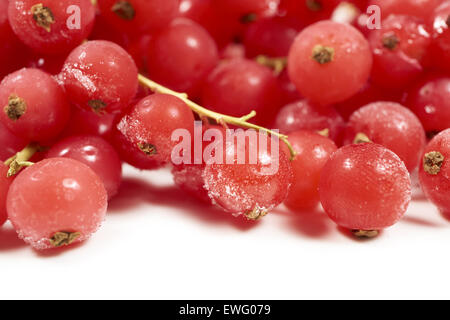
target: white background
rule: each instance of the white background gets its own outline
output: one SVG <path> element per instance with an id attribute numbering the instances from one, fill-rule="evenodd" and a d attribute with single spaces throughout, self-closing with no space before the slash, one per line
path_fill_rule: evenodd
<path id="1" fill-rule="evenodd" d="M 26 246 L 9 226 L 0 230 L 0 298 L 56 298 L 211 299 L 290 299 L 343 298 L 450 298 L 450 222 L 442 216 L 417 193 L 405 219 L 374 240 L 358 241 L 339 229 L 322 213 L 294 214 L 280 208 L 257 223 L 251 223 L 197 203 L 172 185 L 170 173 L 166 171 L 144 173 L 125 167 L 126 177 L 119 196 L 112 201 L 107 219 L 99 232 L 89 241 L 70 249 L 40 253 Z"/>

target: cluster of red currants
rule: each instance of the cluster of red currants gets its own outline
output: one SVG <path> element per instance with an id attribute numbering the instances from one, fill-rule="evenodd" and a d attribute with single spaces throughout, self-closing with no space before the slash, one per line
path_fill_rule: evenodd
<path id="1" fill-rule="evenodd" d="M 440 0 L 208 0 L 0 0 L 0 79 L 0 167 L 0 225 L 9 219 L 21 238 L 37 249 L 60 247 L 85 240 L 98 229 L 105 218 L 108 202 L 118 193 L 122 176 L 122 161 L 145 171 L 171 166 L 175 184 L 195 197 L 252 220 L 260 218 L 282 203 L 294 211 L 310 210 L 321 203 L 326 213 L 339 225 L 353 231 L 358 236 L 371 237 L 397 222 L 405 213 L 411 200 L 410 173 L 418 168 L 424 193 L 444 214 L 450 212 L 450 0 Z M 203 143 L 191 142 L 192 148 L 178 150 L 179 141 L 172 136 L 179 129 L 195 137 L 195 119 L 203 122 Z M 263 133 L 252 140 L 249 131 L 229 131 L 237 126 Z M 263 136 L 269 137 L 269 148 L 262 148 Z M 174 156 L 193 160 L 175 164 Z M 369 5 L 378 7 L 370 17 L 366 9 Z M 209 162 L 204 155 L 227 161 Z M 255 161 L 240 162 L 242 156 Z M 239 146 L 238 140 L 249 142 Z"/>

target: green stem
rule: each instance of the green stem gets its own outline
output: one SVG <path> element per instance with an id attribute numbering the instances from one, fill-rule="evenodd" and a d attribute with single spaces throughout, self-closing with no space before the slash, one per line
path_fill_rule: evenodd
<path id="1" fill-rule="evenodd" d="M 22 168 L 30 166 L 34 164 L 28 160 L 39 150 L 39 145 L 35 143 L 30 143 L 29 145 L 12 157 L 5 161 L 5 165 L 10 167 L 7 174 L 7 177 L 11 177 L 19 173 Z"/>
<path id="2" fill-rule="evenodd" d="M 154 92 L 175 96 L 183 101 L 190 107 L 192 111 L 198 114 L 202 118 L 211 118 L 220 124 L 225 123 L 241 127 L 243 128 L 254 129 L 258 131 L 262 131 L 270 135 L 276 136 L 288 146 L 291 156 L 291 160 L 295 159 L 296 154 L 292 146 L 288 140 L 288 136 L 279 133 L 257 125 L 247 122 L 257 114 L 253 111 L 247 115 L 240 117 L 234 117 L 218 113 L 205 108 L 188 99 L 188 95 L 184 93 L 180 93 L 167 88 L 149 79 L 142 75 L 138 76 L 140 84 L 148 88 Z"/>

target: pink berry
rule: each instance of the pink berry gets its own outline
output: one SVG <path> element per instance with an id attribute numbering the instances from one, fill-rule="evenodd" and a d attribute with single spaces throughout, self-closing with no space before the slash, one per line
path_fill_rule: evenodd
<path id="1" fill-rule="evenodd" d="M 345 146 L 334 153 L 323 169 L 319 187 L 319 192 L 322 205 L 328 216 L 340 226 L 351 230 L 372 231 L 381 230 L 393 225 L 405 214 L 411 199 L 411 183 L 408 171 L 400 158 L 391 151 L 379 145 L 371 143 Z"/>
<path id="2" fill-rule="evenodd" d="M 74 49 L 67 58 L 60 76 L 68 96 L 71 102 L 81 108 L 86 110 L 90 110 L 100 114 L 109 113 L 119 113 L 124 112 L 136 94 L 138 86 L 138 70 L 131 56 L 123 49 L 119 46 L 109 41 L 89 41 Z"/>
<path id="3" fill-rule="evenodd" d="M 430 33 L 427 26 L 421 19 L 409 16 L 397 15 L 393 15 L 383 21 L 381 28 L 372 31 L 369 36 L 369 41 L 373 50 L 374 61 L 371 78 L 374 83 L 384 88 L 397 89 L 403 88 L 409 84 L 422 73 L 427 51 L 431 43 Z"/>
<path id="4" fill-rule="evenodd" d="M 202 101 L 205 106 L 215 111 L 226 114 L 239 117 L 248 114 L 253 110 L 257 112 L 257 117 L 253 120 L 259 123 L 267 123 L 273 119 L 280 106 L 280 90 L 276 79 L 271 70 L 253 61 L 244 59 L 236 59 L 231 61 L 218 65 L 209 76 L 203 89 Z"/>
<path id="5" fill-rule="evenodd" d="M 13 134 L 29 141 L 45 142 L 56 137 L 63 129 L 66 124 L 69 117 L 70 109 L 63 90 L 53 78 L 48 74 L 37 69 L 22 69 L 4 78 L 0 85 L 0 103 L 1 109 L 0 116 L 0 120 L 4 126 L 10 130 Z"/>
<path id="6" fill-rule="evenodd" d="M 296 131 L 301 130 L 319 131 L 328 130 L 328 134 L 333 140 L 338 141 L 345 126 L 344 120 L 342 118 L 332 106 L 319 106 L 312 103 L 307 100 L 301 100 L 287 105 L 282 108 L 276 117 L 274 127 L 278 129 L 285 134 L 289 134 Z"/>
<path id="7" fill-rule="evenodd" d="M 101 179 L 108 194 L 108 199 L 113 198 L 118 192 L 122 178 L 122 168 L 120 159 L 117 153 L 111 145 L 100 137 L 84 135 L 85 136 L 73 136 L 62 140 L 55 144 L 47 153 L 46 158 L 70 158 L 78 161 L 90 167 Z"/>
<path id="8" fill-rule="evenodd" d="M 192 21 L 180 18 L 173 21 L 169 26 L 158 33 L 151 39 L 147 55 L 148 70 L 153 80 L 171 88 L 176 91 L 185 92 L 191 96 L 197 96 L 206 77 L 218 62 L 218 51 L 217 46 L 212 38 L 204 28 Z"/>
<path id="9" fill-rule="evenodd" d="M 250 219 L 255 220 L 265 215 L 285 200 L 288 194 L 293 178 L 292 168 L 288 157 L 281 148 L 276 151 L 269 151 L 276 147 L 269 138 L 267 143 L 262 144 L 271 146 L 265 150 L 258 146 L 261 141 L 251 146 L 247 143 L 236 143 L 235 138 L 245 140 L 245 131 L 239 131 L 226 140 L 225 151 L 222 163 L 207 163 L 204 173 L 204 178 L 209 195 L 215 203 L 225 210 L 236 215 L 242 214 Z M 254 157 L 255 162 L 249 162 Z"/>
<path id="10" fill-rule="evenodd" d="M 6 222 L 7 218 L 6 202 L 8 191 L 13 180 L 13 178 L 7 178 L 7 175 L 9 168 L 6 166 L 1 162 L 0 163 L 0 227 Z"/>
<path id="11" fill-rule="evenodd" d="M 194 122 L 194 117 L 192 112 L 188 106 L 181 100 L 171 95 L 155 94 L 142 99 L 137 105 L 132 108 L 128 114 L 123 117 L 118 125 L 118 129 L 135 148 L 148 157 L 152 158 L 158 163 L 168 163 L 171 159 L 172 150 L 178 143 L 178 141 L 172 141 L 171 137 L 174 131 L 183 129 L 192 134 Z"/>
<path id="12" fill-rule="evenodd" d="M 319 104 L 325 105 L 343 101 L 349 98 L 360 90 L 368 80 L 372 64 L 372 56 L 368 42 L 358 30 L 349 25 L 327 21 L 323 21 L 312 25 L 304 29 L 297 37 L 292 46 L 289 54 L 288 63 L 289 76 L 303 96 Z"/>
<path id="13" fill-rule="evenodd" d="M 382 145 L 397 154 L 404 163 L 410 172 L 418 167 L 420 155 L 425 146 L 426 142 L 425 132 L 419 120 L 411 111 L 399 104 L 391 102 L 376 102 L 363 107 L 355 112 L 350 118 L 347 128 L 347 143 L 353 143 L 360 138 L 357 137 L 362 134 L 373 142 Z"/>
<path id="14" fill-rule="evenodd" d="M 311 209 L 318 205 L 319 201 L 319 192 L 318 190 L 321 172 L 324 166 L 331 156 L 337 149 L 335 143 L 330 139 L 316 133 L 308 131 L 297 131 L 289 134 L 289 141 L 296 152 L 296 158 L 291 162 L 294 175 L 294 182 L 285 201 L 285 205 L 292 209 L 298 210 Z"/>
<path id="15" fill-rule="evenodd" d="M 9 3 L 9 20 L 12 27 L 17 36 L 28 46 L 37 52 L 46 53 L 59 53 L 68 52 L 87 38 L 93 27 L 95 19 L 95 7 L 90 0 L 11 0 Z"/>
<path id="16" fill-rule="evenodd" d="M 422 188 L 428 199 L 432 202 L 445 214 L 450 214 L 450 129 L 447 129 L 434 137 L 426 148 L 423 157 L 423 163 L 420 167 L 419 176 Z"/>
<path id="17" fill-rule="evenodd" d="M 107 193 L 100 178 L 87 166 L 75 160 L 66 158 L 52 158 L 40 162 L 26 169 L 16 177 L 10 187 L 7 199 L 7 210 L 9 218 L 19 235 L 23 240 L 37 249 L 47 249 L 57 247 L 87 240 L 100 226 L 105 217 L 107 206 Z"/>
<path id="18" fill-rule="evenodd" d="M 431 75 L 424 78 L 409 89 L 406 104 L 418 117 L 421 121 L 424 127 L 427 132 L 438 132 L 446 129 L 450 127 L 450 77 L 443 75 Z"/>

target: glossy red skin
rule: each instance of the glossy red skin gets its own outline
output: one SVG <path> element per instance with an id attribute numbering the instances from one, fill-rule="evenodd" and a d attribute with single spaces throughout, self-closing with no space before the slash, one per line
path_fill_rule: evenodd
<path id="1" fill-rule="evenodd" d="M 147 57 L 150 50 L 150 46 L 152 35 L 148 34 L 145 34 L 131 41 L 127 47 L 127 51 L 132 57 L 139 71 L 144 73 L 148 73 L 148 59 Z"/>
<path id="2" fill-rule="evenodd" d="M 434 14 L 432 17 L 430 25 L 432 26 L 432 38 L 431 53 L 433 65 L 438 68 L 442 68 L 450 72 L 450 28 L 447 21 L 450 16 L 450 2 L 447 1 L 437 8 Z"/>
<path id="3" fill-rule="evenodd" d="M 175 184 L 182 190 L 201 201 L 208 203 L 212 203 L 205 186 L 205 181 L 203 175 L 206 166 L 206 162 L 204 157 L 205 149 L 209 146 L 219 142 L 215 138 L 211 138 L 212 141 L 202 141 L 202 155 L 201 159 L 195 157 L 195 144 L 194 137 L 193 135 L 191 154 L 191 163 L 187 164 L 185 163 L 177 164 L 173 164 L 172 173 Z M 223 127 L 214 125 L 208 126 L 202 125 L 202 137 L 205 137 L 205 132 L 210 129 L 215 129 L 220 131 L 221 135 L 222 136 L 217 138 L 221 140 L 226 137 L 226 132 Z M 213 151 L 212 153 L 208 156 L 213 156 Z M 209 135 L 212 132 L 208 132 Z"/>
<path id="4" fill-rule="evenodd" d="M 147 31 L 154 31 L 165 27 L 177 16 L 179 8 L 179 0 L 127 0 L 133 7 L 136 15 L 130 20 L 121 19 L 111 8 L 117 3 L 117 0 L 98 0 L 98 6 L 103 17 L 112 25 L 119 30 L 125 31 L 129 34 L 141 33 Z"/>
<path id="5" fill-rule="evenodd" d="M 169 163 L 171 160 L 172 148 L 178 145 L 178 141 L 171 141 L 171 137 L 173 132 L 178 129 L 185 129 L 192 135 L 194 123 L 194 117 L 192 112 L 188 106 L 181 100 L 173 96 L 161 94 L 154 94 L 143 99 L 131 109 L 129 113 L 122 118 L 117 127 L 130 143 L 136 146 L 142 143 L 153 145 L 156 149 L 156 154 L 149 156 L 159 163 Z"/>
<path id="6" fill-rule="evenodd" d="M 14 135 L 1 123 L 0 124 L 0 163 L 8 159 L 19 151 L 23 149 L 29 142 L 25 139 L 20 138 Z"/>
<path id="7" fill-rule="evenodd" d="M 54 138 L 61 132 L 69 119 L 70 109 L 64 91 L 54 79 L 49 74 L 37 69 L 26 69 L 24 68 L 5 77 L 0 85 L 0 106 L 7 106 L 10 95 L 14 94 L 23 99 L 28 107 L 25 112 L 18 120 L 14 121 L 9 118 L 5 112 L 0 112 L 0 120 L 14 135 L 30 141 L 45 142 Z"/>
<path id="8" fill-rule="evenodd" d="M 25 66 L 28 68 L 34 68 L 42 70 L 50 74 L 55 75 L 59 74 L 63 67 L 67 55 L 59 55 L 37 54 L 33 50 L 28 50 L 26 53 L 27 57 L 24 61 Z"/>
<path id="9" fill-rule="evenodd" d="M 322 170 L 319 188 L 319 192 L 322 205 L 328 216 L 340 226 L 352 230 L 381 230 L 393 225 L 404 216 L 411 199 L 411 183 L 408 170 L 398 156 L 391 151 L 379 145 L 372 143 L 349 145 L 342 148 L 335 152 Z"/>
<path id="10" fill-rule="evenodd" d="M 245 52 L 245 48 L 242 44 L 238 43 L 236 43 L 230 42 L 226 47 L 222 48 L 219 55 L 221 60 L 223 60 L 244 59 L 246 55 Z"/>
<path id="11" fill-rule="evenodd" d="M 304 99 L 290 104 L 283 107 L 278 114 L 275 120 L 274 128 L 278 129 L 285 134 L 301 130 L 317 131 L 321 131 L 325 129 L 329 129 L 329 134 L 332 139 L 336 141 L 338 140 L 345 126 L 344 120 L 340 116 L 333 107 L 329 106 L 324 107 L 315 105 Z"/>
<path id="12" fill-rule="evenodd" d="M 293 42 L 298 33 L 298 29 L 291 26 L 283 20 L 279 18 L 271 18 L 269 19 L 262 19 L 251 24 L 247 29 L 244 35 L 243 43 L 244 43 L 246 49 L 246 53 L 249 58 L 253 58 L 259 55 L 265 55 L 271 57 L 286 57 Z"/>
<path id="13" fill-rule="evenodd" d="M 28 46 L 40 53 L 66 53 L 81 43 L 89 34 L 93 27 L 95 19 L 95 8 L 90 0 L 11 0 L 9 4 L 8 14 L 10 23 L 16 35 Z M 55 22 L 50 27 L 50 32 L 39 26 L 33 16 L 31 9 L 35 4 L 40 4 L 51 9 Z M 68 25 L 68 19 L 74 14 L 68 14 L 67 9 L 73 5 L 79 7 L 80 21 L 80 28 L 69 29 Z"/>
<path id="14" fill-rule="evenodd" d="M 419 175 L 421 186 L 428 199 L 432 202 L 445 214 L 450 214 L 450 129 L 447 129 L 433 138 L 426 148 L 423 154 L 423 158 L 428 153 L 434 151 L 440 152 L 444 157 L 444 161 L 438 174 L 434 175 L 430 174 L 424 170 L 424 166 L 420 165 Z"/>
<path id="15" fill-rule="evenodd" d="M 344 119 L 348 120 L 353 113 L 360 108 L 370 103 L 380 101 L 387 101 L 400 102 L 403 92 L 401 91 L 394 91 L 378 87 L 369 80 L 359 92 L 350 98 L 340 103 L 335 104 L 335 108 Z"/>
<path id="16" fill-rule="evenodd" d="M 349 25 L 327 21 L 322 21 L 305 28 L 297 37 L 291 48 L 288 59 L 288 69 L 290 78 L 302 95 L 310 100 L 322 105 L 332 104 L 346 100 L 358 92 L 368 80 L 372 64 L 372 57 L 368 42 L 358 30 Z M 322 64 L 312 58 L 313 50 L 318 45 L 334 48 L 334 57 L 332 61 Z"/>
<path id="17" fill-rule="evenodd" d="M 122 161 L 126 162 L 132 166 L 141 170 L 155 170 L 163 167 L 166 163 L 152 156 L 148 156 L 141 151 L 136 145 L 128 141 L 126 137 L 118 130 L 114 128 L 111 142 L 115 149 L 118 153 Z"/>
<path id="18" fill-rule="evenodd" d="M 213 4 L 220 9 L 235 15 L 242 16 L 249 14 L 256 14 L 260 17 L 266 17 L 275 15 L 277 13 L 277 9 L 280 2 L 280 0 L 244 0 L 246 1 L 238 0 L 216 0 Z"/>
<path id="19" fill-rule="evenodd" d="M 79 108 L 74 107 L 72 110 L 69 122 L 68 123 L 60 137 L 61 138 L 77 135 L 93 135 L 98 136 L 108 141 L 111 140 L 113 131 L 117 116 L 108 114 L 101 115 L 88 111 L 83 110 Z"/>
<path id="20" fill-rule="evenodd" d="M 66 158 L 54 158 L 44 160 L 22 171 L 14 180 L 10 187 L 7 200 L 7 208 L 8 216 L 20 238 L 39 250 L 53 248 L 48 240 L 57 232 L 81 232 L 80 236 L 74 243 L 86 240 L 98 229 L 106 216 L 107 202 L 107 193 L 100 178 L 87 166 L 75 160 Z"/>
<path id="21" fill-rule="evenodd" d="M 178 16 L 190 19 L 201 24 L 205 17 L 211 10 L 212 0 L 180 0 Z"/>
<path id="22" fill-rule="evenodd" d="M 324 166 L 331 156 L 337 149 L 335 143 L 330 139 L 316 133 L 308 131 L 297 131 L 289 134 L 289 141 L 296 152 L 296 157 L 291 163 L 293 169 L 294 181 L 287 198 L 284 203 L 288 207 L 295 210 L 302 210 L 314 208 L 319 204 L 319 192 L 318 190 L 321 172 Z"/>
<path id="23" fill-rule="evenodd" d="M 8 167 L 3 164 L 3 162 L 0 162 L 0 227 L 6 222 L 7 218 L 6 201 L 9 188 L 13 180 L 12 178 L 7 178 L 7 173 L 9 169 Z"/>
<path id="24" fill-rule="evenodd" d="M 158 82 L 178 92 L 185 92 L 191 96 L 198 96 L 202 85 L 207 76 L 219 61 L 218 51 L 217 46 L 213 39 L 203 27 L 192 21 L 187 19 L 180 18 L 173 21 L 169 26 L 158 33 L 152 38 L 147 55 L 148 70 L 153 80 Z"/>
<path id="25" fill-rule="evenodd" d="M 391 102 L 376 102 L 363 107 L 355 112 L 350 118 L 347 128 L 347 143 L 351 144 L 358 133 L 363 133 L 373 142 L 382 145 L 397 154 L 411 173 L 417 167 L 420 160 L 420 155 L 426 144 L 426 135 L 420 120 L 408 109 L 399 104 Z"/>
<path id="26" fill-rule="evenodd" d="M 399 89 L 403 88 L 414 81 L 423 72 L 423 66 L 426 62 L 426 54 L 431 44 L 431 39 L 428 27 L 419 19 L 414 17 L 406 16 L 393 15 L 383 21 L 382 25 L 382 29 L 377 29 L 371 32 L 369 36 L 369 40 L 373 52 L 374 62 L 371 77 L 372 81 L 380 87 L 392 89 Z M 383 46 L 383 38 L 390 35 L 395 35 L 399 41 L 397 47 L 391 50 Z"/>
<path id="27" fill-rule="evenodd" d="M 409 89 L 406 105 L 418 116 L 427 132 L 438 132 L 446 129 L 450 127 L 450 77 L 435 75 L 427 76 Z"/>
<path id="28" fill-rule="evenodd" d="M 316 10 L 313 10 L 308 6 L 307 1 L 291 0 L 281 0 L 280 11 L 285 14 L 296 18 L 300 21 L 307 25 L 317 22 L 320 20 L 325 20 L 330 18 L 334 10 L 341 1 L 342 0 L 324 0 L 326 1 L 319 0 L 321 7 Z"/>
<path id="29" fill-rule="evenodd" d="M 226 211 L 236 215 L 248 213 L 254 210 L 270 211 L 284 201 L 288 194 L 293 178 L 292 168 L 288 157 L 280 146 L 279 151 L 278 158 L 275 152 L 266 151 L 259 149 L 256 156 L 257 164 L 249 164 L 250 150 L 248 143 L 238 148 L 234 147 L 233 140 L 227 141 L 225 147 L 224 160 L 227 156 L 233 159 L 232 163 L 226 162 L 222 164 L 207 164 L 203 175 L 206 184 L 205 188 L 209 191 L 209 195 L 217 205 Z M 244 164 L 237 163 L 237 154 L 242 151 L 247 160 Z M 270 166 L 278 161 L 278 170 L 272 170 Z M 237 134 L 245 134 L 242 132 Z M 270 138 L 268 142 L 270 145 Z"/>
<path id="30" fill-rule="evenodd" d="M 432 14 L 434 9 L 440 4 L 442 0 L 369 0 L 369 5 L 376 5 L 380 7 L 382 16 L 382 19 L 388 18 L 392 14 L 397 14 L 414 16 L 419 18 L 426 19 Z"/>
<path id="31" fill-rule="evenodd" d="M 136 94 L 138 87 L 138 70 L 132 58 L 124 49 L 112 42 L 96 40 L 85 43 L 73 50 L 66 60 L 62 71 L 60 77 L 69 98 L 72 103 L 86 110 L 93 110 L 88 103 L 92 100 L 99 100 L 105 102 L 106 106 L 98 112 L 102 113 L 120 113 L 125 111 Z"/>
<path id="32" fill-rule="evenodd" d="M 114 26 L 109 23 L 104 17 L 104 16 L 97 12 L 93 29 L 88 38 L 90 40 L 105 40 L 113 42 L 119 45 L 124 48 L 130 45 L 130 37 L 122 30 L 118 29 Z"/>
<path id="33" fill-rule="evenodd" d="M 248 114 L 253 110 L 257 111 L 257 116 L 250 121 L 258 123 L 267 123 L 273 120 L 273 117 L 280 107 L 281 100 L 279 87 L 276 79 L 271 70 L 253 61 L 245 59 L 236 59 L 231 61 L 218 65 L 209 76 L 203 89 L 202 102 L 206 107 L 218 112 L 234 116 L 242 116 Z"/>
<path id="34" fill-rule="evenodd" d="M 108 194 L 108 199 L 113 198 L 118 192 L 122 178 L 122 166 L 119 156 L 112 146 L 106 141 L 99 137 L 86 135 L 82 136 L 73 136 L 62 140 L 55 144 L 47 153 L 46 158 L 70 158 L 78 161 L 90 167 L 101 179 Z"/>
<path id="35" fill-rule="evenodd" d="M 296 87 L 292 82 L 289 77 L 287 70 L 285 69 L 278 77 L 279 86 L 281 91 L 281 95 L 282 103 L 281 105 L 286 105 L 302 99 L 303 98 L 298 91 Z"/>

